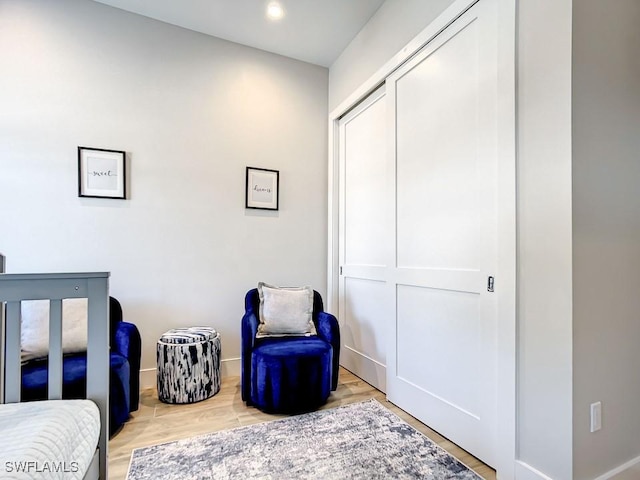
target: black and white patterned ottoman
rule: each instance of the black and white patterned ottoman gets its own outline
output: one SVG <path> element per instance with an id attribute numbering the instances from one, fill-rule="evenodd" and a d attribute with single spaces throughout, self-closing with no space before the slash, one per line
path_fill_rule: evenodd
<path id="1" fill-rule="evenodd" d="M 188 327 L 169 330 L 161 336 L 157 343 L 157 387 L 159 399 L 164 402 L 177 404 L 192 403 L 206 399 L 216 394 L 220 389 L 220 369 L 221 347 L 220 335 L 212 327 Z"/>

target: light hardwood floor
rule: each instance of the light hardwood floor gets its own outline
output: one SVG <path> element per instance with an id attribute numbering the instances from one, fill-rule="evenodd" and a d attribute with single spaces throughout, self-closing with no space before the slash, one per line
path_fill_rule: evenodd
<path id="1" fill-rule="evenodd" d="M 239 376 L 223 378 L 220 392 L 211 398 L 194 404 L 180 405 L 168 405 L 159 401 L 155 389 L 150 389 L 142 391 L 139 409 L 115 436 L 109 441 L 109 479 L 115 480 L 125 479 L 132 450 L 136 448 L 158 444 L 216 431 L 273 420 L 285 416 L 266 414 L 252 407 L 247 407 L 241 400 Z M 326 405 L 321 408 L 325 409 L 374 398 L 486 479 L 496 480 L 495 471 L 471 455 L 384 399 L 385 395 L 348 371 L 341 368 L 338 389 L 330 397 Z"/>

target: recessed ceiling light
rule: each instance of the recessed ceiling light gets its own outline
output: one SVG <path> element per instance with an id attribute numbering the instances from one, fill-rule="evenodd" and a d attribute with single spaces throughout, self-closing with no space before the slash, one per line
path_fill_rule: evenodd
<path id="1" fill-rule="evenodd" d="M 272 2 L 268 4 L 267 9 L 267 15 L 269 18 L 273 20 L 277 20 L 281 19 L 284 15 L 284 10 L 280 3 L 276 2 Z"/>

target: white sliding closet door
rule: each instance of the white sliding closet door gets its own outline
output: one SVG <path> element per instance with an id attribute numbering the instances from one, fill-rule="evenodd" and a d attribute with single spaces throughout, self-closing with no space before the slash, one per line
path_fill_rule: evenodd
<path id="1" fill-rule="evenodd" d="M 388 201 L 395 201 L 395 210 L 387 226 L 395 232 L 395 252 L 391 256 L 387 287 L 393 303 L 389 347 L 387 354 L 387 391 L 388 399 L 486 462 L 495 465 L 496 453 L 497 365 L 497 295 L 488 290 L 488 278 L 496 275 L 498 252 L 498 143 L 497 94 L 498 90 L 496 4 L 495 0 L 481 0 L 432 41 L 424 49 L 387 79 L 387 112 L 390 124 L 389 140 L 396 147 L 388 159 L 388 172 L 394 180 Z"/>
<path id="2" fill-rule="evenodd" d="M 386 148 L 385 134 L 387 118 L 385 110 L 384 87 L 381 87 L 339 121 L 340 169 L 340 236 L 339 260 L 342 271 L 339 282 L 339 310 L 338 315 L 341 325 L 341 365 L 382 391 L 386 391 L 386 338 L 391 320 L 390 301 L 385 280 L 389 248 L 391 238 L 386 230 L 387 193 Z"/>

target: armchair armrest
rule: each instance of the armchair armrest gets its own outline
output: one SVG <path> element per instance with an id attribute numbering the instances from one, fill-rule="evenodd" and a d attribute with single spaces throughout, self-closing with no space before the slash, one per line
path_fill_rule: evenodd
<path id="1" fill-rule="evenodd" d="M 115 342 L 111 347 L 112 351 L 121 355 L 128 359 L 130 370 L 130 411 L 137 411 L 139 402 L 139 384 L 141 353 L 141 339 L 139 331 L 134 324 L 122 321 L 118 323 L 115 333 Z"/>
<path id="2" fill-rule="evenodd" d="M 249 352 L 253 347 L 254 345 L 259 323 L 257 318 L 255 314 L 251 312 L 245 314 L 242 319 L 242 334 L 243 350 L 246 348 Z"/>
<path id="3" fill-rule="evenodd" d="M 140 345 L 141 341 L 139 332 L 136 325 L 123 321 L 118 323 L 115 334 L 115 343 L 112 347 L 112 350 L 127 358 L 130 361 L 132 357 L 134 358 L 140 354 Z"/>
<path id="4" fill-rule="evenodd" d="M 241 392 L 243 401 L 250 402 L 250 384 L 251 362 L 251 353 L 253 348 L 258 327 L 258 320 L 256 316 L 253 312 L 246 312 L 242 319 L 241 334 Z"/>
<path id="5" fill-rule="evenodd" d="M 317 314 L 316 330 L 319 336 L 332 345 L 333 354 L 332 363 L 332 390 L 336 390 L 338 382 L 339 359 L 340 349 L 340 334 L 338 321 L 334 315 L 322 311 Z"/>

